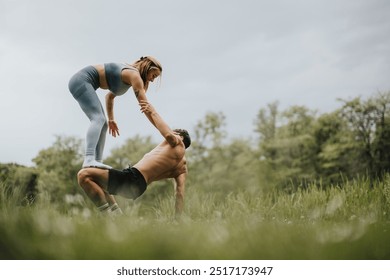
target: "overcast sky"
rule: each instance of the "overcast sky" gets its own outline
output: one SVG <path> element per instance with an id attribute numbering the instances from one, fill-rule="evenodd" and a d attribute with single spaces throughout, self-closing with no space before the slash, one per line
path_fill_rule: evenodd
<path id="1" fill-rule="evenodd" d="M 255 137 L 253 123 L 259 110 L 274 101 L 279 101 L 281 110 L 298 104 L 323 113 L 340 108 L 337 98 L 367 97 L 377 92 L 390 90 L 390 1 L 386 0 L 268 0 L 213 1 L 209 0 L 157 0 L 153 1 L 111 0 L 65 0 L 61 1 L 45 0 L 0 0 L 0 124 L 1 132 L 0 163 L 14 162 L 29 165 L 38 152 L 53 145 L 56 135 L 73 136 L 84 139 L 89 122 L 68 90 L 68 79 L 78 70 L 88 65 L 109 62 L 133 62 L 141 56 L 154 55 L 163 65 L 163 74 L 160 86 L 152 84 L 148 92 L 148 98 L 171 127 L 187 128 L 191 132 L 198 121 L 202 120 L 207 112 L 222 112 L 226 116 L 227 130 L 230 137 Z M 115 115 L 122 135 L 118 138 L 107 137 L 105 155 L 109 155 L 111 148 L 121 146 L 126 139 L 138 134 L 160 139 L 158 132 L 139 111 L 133 91 L 129 92 L 115 100 Z M 103 103 L 105 91 L 98 89 L 98 95 Z"/>

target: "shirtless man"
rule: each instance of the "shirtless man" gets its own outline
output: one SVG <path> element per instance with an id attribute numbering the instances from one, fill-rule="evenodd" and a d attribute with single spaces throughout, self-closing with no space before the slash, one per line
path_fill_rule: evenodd
<path id="1" fill-rule="evenodd" d="M 113 169 L 89 168 L 81 169 L 78 174 L 78 182 L 88 196 L 101 211 L 110 209 L 109 195 L 119 195 L 131 199 L 135 199 L 143 194 L 149 184 L 155 181 L 170 178 L 175 179 L 175 212 L 177 217 L 183 212 L 184 200 L 185 181 L 188 170 L 187 169 L 185 154 L 185 149 L 189 147 L 191 143 L 190 137 L 187 131 L 182 129 L 171 130 L 155 110 L 152 105 L 147 102 L 140 102 L 141 111 L 153 119 L 164 140 L 132 167 L 122 170 Z"/>

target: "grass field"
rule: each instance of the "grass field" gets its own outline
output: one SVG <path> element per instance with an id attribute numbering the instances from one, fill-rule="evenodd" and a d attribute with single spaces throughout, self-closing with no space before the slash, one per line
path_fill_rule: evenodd
<path id="1" fill-rule="evenodd" d="M 173 200 L 170 194 L 149 198 L 147 192 L 139 201 L 133 202 L 119 201 L 124 212 L 123 216 L 113 218 L 99 215 L 82 195 L 66 197 L 63 204 L 51 204 L 48 198 L 42 194 L 33 206 L 17 206 L 20 196 L 15 192 L 10 195 L 3 192 L 0 199 L 0 259 L 74 260 L 95 259 L 109 260 L 114 259 L 168 259 L 227 259 L 318 260 L 361 259 L 365 260 L 390 259 L 390 185 L 387 181 L 376 184 L 372 190 L 366 181 L 362 180 L 323 190 L 314 187 L 288 194 L 275 191 L 265 193 L 255 188 L 244 189 L 240 192 L 228 194 L 224 197 L 218 197 L 211 193 L 202 192 L 193 187 L 187 188 L 185 214 L 180 221 L 174 221 Z"/>

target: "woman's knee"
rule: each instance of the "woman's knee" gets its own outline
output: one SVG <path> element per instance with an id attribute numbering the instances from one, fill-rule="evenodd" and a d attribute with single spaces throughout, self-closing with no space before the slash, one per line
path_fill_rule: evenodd
<path id="1" fill-rule="evenodd" d="M 108 125 L 107 120 L 104 114 L 97 114 L 92 117 L 91 122 L 98 127 L 102 129 L 106 130 L 108 129 Z"/>
<path id="2" fill-rule="evenodd" d="M 106 117 L 104 123 L 102 127 L 102 131 L 107 132 L 108 128 L 108 123 Z"/>

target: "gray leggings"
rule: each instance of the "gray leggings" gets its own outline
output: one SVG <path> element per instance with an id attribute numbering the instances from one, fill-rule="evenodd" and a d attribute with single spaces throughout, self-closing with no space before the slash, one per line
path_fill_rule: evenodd
<path id="1" fill-rule="evenodd" d="M 92 66 L 88 66 L 76 73 L 70 80 L 68 85 L 69 89 L 73 96 L 77 101 L 84 112 L 90 120 L 90 125 L 87 131 L 85 155 L 88 156 L 94 156 L 96 160 L 102 161 L 103 153 L 108 126 L 103 107 L 97 95 L 96 90 L 99 86 L 99 75 L 96 69 Z"/>

